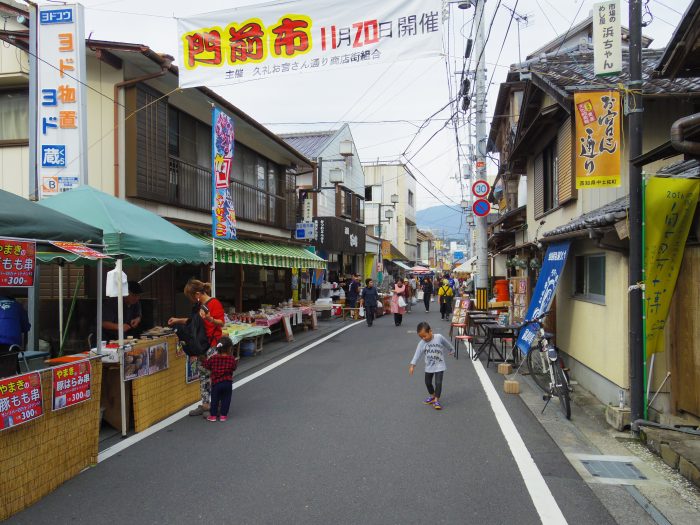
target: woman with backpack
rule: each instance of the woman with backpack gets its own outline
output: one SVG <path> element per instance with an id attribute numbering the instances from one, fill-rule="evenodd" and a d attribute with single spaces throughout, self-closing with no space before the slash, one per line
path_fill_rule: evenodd
<path id="1" fill-rule="evenodd" d="M 194 279 L 190 279 L 183 290 L 185 295 L 193 304 L 192 317 L 197 316 L 203 322 L 208 344 L 208 349 L 198 359 L 196 366 L 200 379 L 200 392 L 202 403 L 188 414 L 192 416 L 202 415 L 206 419 L 210 414 L 211 389 L 210 372 L 202 365 L 202 361 L 210 357 L 215 353 L 215 349 L 222 335 L 222 328 L 225 323 L 224 307 L 219 300 L 210 296 L 211 292 L 211 284 Z M 173 318 L 168 319 L 168 326 L 187 324 L 190 318 Z"/>
<path id="2" fill-rule="evenodd" d="M 454 296 L 454 292 L 447 279 L 443 279 L 442 284 L 438 291 L 440 306 L 441 320 L 449 320 L 452 309 L 452 300 Z"/>

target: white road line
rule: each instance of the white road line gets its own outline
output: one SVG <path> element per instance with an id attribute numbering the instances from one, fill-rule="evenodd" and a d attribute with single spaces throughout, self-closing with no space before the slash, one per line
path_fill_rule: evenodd
<path id="1" fill-rule="evenodd" d="M 481 362 L 471 360 L 504 436 L 517 465 L 530 496 L 541 520 L 544 525 L 565 525 L 567 522 L 551 492 L 505 407 Z"/>
<path id="2" fill-rule="evenodd" d="M 98 454 L 98 464 L 121 452 L 131 446 L 187 416 L 189 411 L 197 407 L 199 402 L 185 408 L 139 433 L 133 435 L 106 449 Z M 233 389 L 234 390 L 286 363 L 292 359 L 302 354 L 326 341 L 347 330 L 363 323 L 363 321 L 358 321 L 345 326 L 310 344 L 280 359 L 260 370 L 238 381 L 234 382 Z"/>

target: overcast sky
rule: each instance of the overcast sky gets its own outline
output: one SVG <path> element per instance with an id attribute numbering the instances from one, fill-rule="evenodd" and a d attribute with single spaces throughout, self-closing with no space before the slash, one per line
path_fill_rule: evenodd
<path id="1" fill-rule="evenodd" d="M 362 161 L 395 160 L 406 150 L 421 122 L 454 97 L 457 91 L 455 72 L 461 71 L 464 46 L 470 31 L 474 9 L 460 10 L 453 4 L 450 8 L 451 20 L 444 36 L 445 45 L 451 56 L 415 61 L 398 62 L 388 66 L 372 66 L 301 75 L 290 75 L 283 79 L 260 80 L 226 88 L 214 88 L 238 107 L 276 132 L 283 132 L 338 128 L 341 122 L 349 122 Z M 490 80 L 487 114 L 492 114 L 499 83 L 504 80 L 508 65 L 518 62 L 519 45 L 523 57 L 588 16 L 594 2 L 588 0 L 488 0 L 486 5 L 487 31 L 498 7 L 486 50 L 487 75 Z M 156 51 L 177 56 L 177 35 L 175 18 L 247 5 L 265 3 L 254 0 L 210 0 L 206 3 L 178 0 L 83 0 L 86 20 L 85 34 L 97 39 L 146 44 Z M 457 179 L 458 163 L 454 128 L 446 127 L 411 160 L 419 170 L 417 177 L 434 195 L 418 186 L 418 209 L 443 203 L 457 206 L 461 198 L 461 188 Z M 649 0 L 648 6 L 655 19 L 643 32 L 654 39 L 653 48 L 665 46 L 690 0 Z M 405 155 L 410 158 L 444 123 L 450 112 L 447 108 L 419 134 Z M 515 20 L 506 36 L 511 15 L 506 5 L 528 18 L 520 24 L 520 40 Z M 623 25 L 627 25 L 628 2 L 622 0 Z M 427 7 L 434 6 L 439 9 L 441 0 L 425 0 Z M 448 86 L 448 69 L 451 73 L 452 95 Z M 460 133 L 462 143 L 467 141 L 463 128 Z"/>

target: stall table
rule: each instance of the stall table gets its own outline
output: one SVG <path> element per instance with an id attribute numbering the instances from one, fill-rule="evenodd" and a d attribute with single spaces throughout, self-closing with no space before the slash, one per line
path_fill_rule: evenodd
<path id="1" fill-rule="evenodd" d="M 494 350 L 502 362 L 507 360 L 495 342 L 497 340 L 516 337 L 518 325 L 503 325 L 493 322 L 484 322 L 479 325 L 485 331 L 486 337 L 477 350 L 473 358 L 476 361 L 482 353 L 488 350 L 487 357 L 487 369 L 491 361 L 496 361 L 491 357 Z"/>
<path id="2" fill-rule="evenodd" d="M 125 378 L 135 372 L 137 376 L 126 382 L 126 413 L 128 419 L 133 410 L 134 431 L 140 432 L 181 409 L 200 400 L 199 381 L 186 382 L 186 374 L 188 355 L 178 351 L 178 337 L 173 334 L 165 336 L 134 340 L 125 347 L 125 351 L 145 356 L 160 353 L 157 364 L 150 363 L 146 366 L 140 361 L 135 361 L 138 365 L 132 364 L 129 370 L 125 369 Z M 103 377 L 103 392 L 104 420 L 115 428 L 121 429 L 120 378 L 120 363 L 105 363 L 105 373 Z M 162 356 L 163 346 L 166 351 Z"/>

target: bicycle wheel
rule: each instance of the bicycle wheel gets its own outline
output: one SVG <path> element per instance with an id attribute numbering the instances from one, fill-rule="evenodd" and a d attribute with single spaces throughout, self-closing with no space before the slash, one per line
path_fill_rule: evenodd
<path id="1" fill-rule="evenodd" d="M 550 393 L 550 386 L 549 361 L 545 352 L 540 351 L 538 348 L 532 348 L 527 355 L 527 363 L 529 372 L 532 377 L 538 386 L 546 393 Z"/>
<path id="2" fill-rule="evenodd" d="M 554 366 L 554 372 L 555 384 L 552 389 L 554 394 L 559 398 L 561 410 L 568 420 L 571 418 L 571 412 L 568 382 L 561 367 L 557 365 L 558 366 Z"/>

